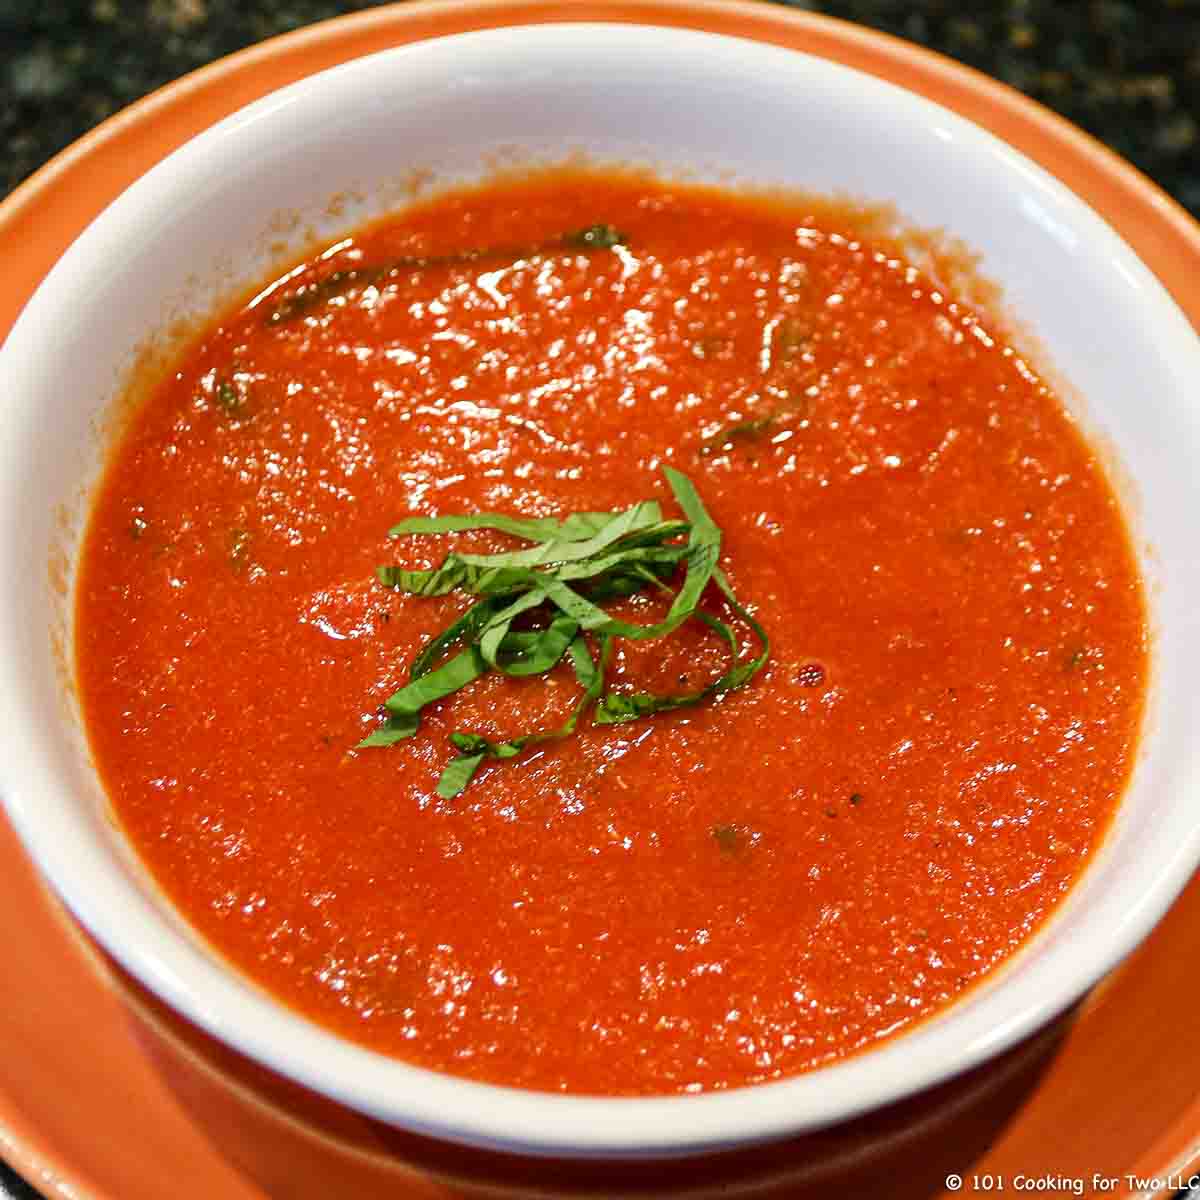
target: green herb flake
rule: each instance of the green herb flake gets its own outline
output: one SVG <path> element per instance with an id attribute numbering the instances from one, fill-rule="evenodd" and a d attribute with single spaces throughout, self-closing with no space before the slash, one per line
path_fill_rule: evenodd
<path id="1" fill-rule="evenodd" d="M 244 383 L 228 379 L 222 379 L 216 382 L 213 392 L 213 397 L 219 409 L 226 414 L 232 416 L 241 416 L 245 414 L 249 399 L 249 390 Z"/>
<path id="2" fill-rule="evenodd" d="M 718 825 L 713 827 L 711 831 L 721 851 L 726 854 L 733 854 L 741 848 L 741 835 L 736 825 Z"/>
<path id="3" fill-rule="evenodd" d="M 389 267 L 373 269 L 359 269 L 353 268 L 336 270 L 319 280 L 304 284 L 293 293 L 286 297 L 267 315 L 266 322 L 268 326 L 278 326 L 305 315 L 325 305 L 332 299 L 375 283 L 389 271 Z"/>
<path id="4" fill-rule="evenodd" d="M 551 237 L 545 241 L 519 245 L 484 246 L 442 254 L 406 255 L 372 266 L 337 269 L 318 280 L 305 283 L 286 295 L 266 314 L 265 323 L 270 327 L 281 326 L 324 307 L 331 300 L 413 273 L 468 265 L 518 261 L 543 256 L 550 252 L 567 248 L 587 251 L 612 249 L 627 242 L 626 236 L 610 224 L 598 223 L 578 230 Z"/>
<path id="5" fill-rule="evenodd" d="M 693 355 L 702 360 L 714 359 L 721 356 L 732 348 L 732 339 L 718 335 L 705 335 L 693 342 L 691 347 Z"/>
<path id="6" fill-rule="evenodd" d="M 252 539 L 252 535 L 248 529 L 241 527 L 235 527 L 229 531 L 227 541 L 228 559 L 234 570 L 239 572 L 245 569 L 249 562 L 249 556 Z"/>
<path id="7" fill-rule="evenodd" d="M 776 414 L 772 413 L 760 417 L 750 418 L 732 423 L 704 441 L 700 447 L 700 455 L 707 456 L 722 453 L 734 448 L 737 444 L 756 440 L 765 432 L 773 426 L 776 420 Z"/>
<path id="8" fill-rule="evenodd" d="M 773 333 L 772 340 L 773 360 L 781 362 L 786 362 L 810 349 L 812 343 L 810 334 L 802 321 L 795 317 L 787 317 L 780 320 Z"/>
<path id="9" fill-rule="evenodd" d="M 565 246 L 587 249 L 608 249 L 627 244 L 627 237 L 611 224 L 599 223 L 565 235 L 560 239 Z"/>
<path id="10" fill-rule="evenodd" d="M 762 838 L 762 834 L 747 824 L 731 822 L 712 826 L 710 831 L 723 857 L 741 856 L 755 848 Z"/>
<path id="11" fill-rule="evenodd" d="M 1085 646 L 1076 648 L 1069 653 L 1065 662 L 1065 670 L 1069 673 L 1077 672 L 1084 673 L 1102 669 L 1102 653 L 1090 647 Z"/>
<path id="12" fill-rule="evenodd" d="M 409 519 L 391 529 L 393 538 L 485 529 L 503 532 L 534 544 L 529 548 L 488 555 L 449 553 L 434 570 L 410 570 L 388 565 L 376 569 L 379 583 L 415 595 L 438 596 L 460 591 L 477 598 L 460 616 L 421 648 L 410 668 L 409 682 L 385 701 L 386 721 L 359 744 L 383 747 L 415 735 L 423 708 L 454 693 L 490 671 L 517 677 L 546 674 L 567 658 L 583 691 L 567 722 L 557 729 L 536 730 L 499 743 L 465 731 L 450 737 L 458 753 L 439 780 L 438 794 L 448 799 L 462 792 L 485 759 L 513 759 L 532 745 L 569 736 L 589 711 L 594 725 L 617 724 L 704 702 L 747 685 L 768 661 L 769 641 L 761 625 L 739 601 L 718 562 L 722 537 L 688 478 L 667 466 L 663 472 L 685 519 L 665 519 L 657 502 L 645 501 L 611 513 L 577 513 L 562 519 L 531 519 L 492 514 Z M 668 695 L 604 692 L 606 666 L 614 638 L 645 640 L 667 636 L 688 620 L 699 620 L 725 642 L 731 661 L 722 675 L 702 688 Z M 640 626 L 613 618 L 603 604 L 648 589 L 670 593 L 673 600 L 663 621 Z M 710 586 L 759 644 L 759 653 L 746 658 L 737 632 L 699 604 Z M 668 584 L 681 566 L 685 576 L 676 591 Z"/>
<path id="13" fill-rule="evenodd" d="M 128 527 L 130 536 L 134 540 L 140 540 L 149 528 L 149 523 L 144 517 L 139 514 L 135 514 L 131 519 Z"/>

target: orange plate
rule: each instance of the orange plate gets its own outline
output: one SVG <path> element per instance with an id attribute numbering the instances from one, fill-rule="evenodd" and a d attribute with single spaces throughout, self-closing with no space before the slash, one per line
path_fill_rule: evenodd
<path id="1" fill-rule="evenodd" d="M 8 982 L 0 1002 L 0 1153 L 49 1194 L 103 1200 L 221 1200 L 596 1196 L 941 1196 L 947 1175 L 973 1176 L 1002 1175 L 1011 1194 L 1019 1176 L 1080 1180 L 1090 1194 L 1094 1174 L 1115 1180 L 1106 1195 L 1136 1192 L 1125 1173 L 1165 1180 L 1200 1164 L 1200 1022 L 1195 1019 L 1194 966 L 1200 941 L 1200 881 L 1194 882 L 1150 939 L 1072 1014 L 998 1060 L 942 1088 L 847 1125 L 766 1148 L 674 1163 L 582 1163 L 520 1159 L 444 1145 L 398 1133 L 288 1084 L 220 1046 L 166 1011 L 95 951 L 47 894 L 7 826 L 0 822 L 0 945 L 5 946 Z M 190 75 L 119 114 L 59 156 L 0 206 L 0 254 L 7 282 L 0 297 L 0 336 L 70 240 L 124 187 L 188 137 L 262 94 L 338 62 L 393 45 L 477 28 L 565 20 L 625 21 L 692 27 L 803 49 L 903 85 L 985 126 L 1049 168 L 1119 229 L 1200 328 L 1200 228 L 1154 185 L 1078 130 L 1003 85 L 933 54 L 842 22 L 763 4 L 677 0 L 439 0 L 363 12 L 264 43 Z"/>

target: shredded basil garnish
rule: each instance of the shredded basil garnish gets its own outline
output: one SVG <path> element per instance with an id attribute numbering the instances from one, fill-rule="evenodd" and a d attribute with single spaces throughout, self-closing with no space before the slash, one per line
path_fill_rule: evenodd
<path id="1" fill-rule="evenodd" d="M 594 725 L 616 724 L 698 704 L 747 685 L 768 661 L 769 641 L 765 630 L 738 600 L 718 562 L 722 537 L 688 478 L 667 466 L 663 472 L 685 519 L 664 518 L 657 501 L 642 501 L 626 509 L 605 513 L 580 512 L 566 517 L 529 519 L 489 513 L 405 520 L 389 531 L 395 537 L 495 529 L 534 544 L 525 549 L 486 555 L 450 552 L 432 571 L 383 566 L 376 570 L 379 583 L 414 595 L 437 596 L 459 591 L 479 598 L 448 627 L 427 642 L 411 664 L 409 682 L 386 700 L 387 720 L 358 745 L 364 747 L 391 745 L 417 733 L 422 710 L 493 670 L 513 677 L 546 674 L 567 656 L 583 691 L 578 703 L 561 728 L 535 731 L 498 743 L 471 732 L 455 732 L 450 739 L 459 753 L 442 773 L 437 790 L 446 799 L 460 794 L 486 759 L 511 759 L 536 743 L 569 736 L 590 709 Z M 645 640 L 666 636 L 691 619 L 715 632 L 728 648 L 731 663 L 722 675 L 702 688 L 666 695 L 604 691 L 605 674 L 613 639 Z M 673 597 L 663 621 L 636 625 L 611 616 L 603 604 L 651 588 Z M 710 584 L 759 643 L 758 655 L 744 657 L 736 630 L 699 605 Z M 685 574 L 677 589 L 672 584 L 681 567 Z"/>

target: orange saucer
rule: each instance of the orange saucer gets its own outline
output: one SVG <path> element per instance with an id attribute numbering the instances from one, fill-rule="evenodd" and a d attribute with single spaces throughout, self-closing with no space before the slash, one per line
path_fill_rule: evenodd
<path id="1" fill-rule="evenodd" d="M 1160 1195 L 1200 1163 L 1200 1027 L 1195 1017 L 1194 965 L 1200 956 L 1200 880 L 1194 882 L 1149 940 L 1073 1013 L 996 1061 L 942 1088 L 847 1125 L 755 1150 L 672 1163 L 579 1163 L 515 1158 L 431 1142 L 374 1123 L 258 1068 L 171 1015 L 94 950 L 43 888 L 8 827 L 0 822 L 0 943 L 6 947 L 9 982 L 0 1000 L 0 1154 L 50 1195 L 97 1200 L 369 1200 L 373 1198 L 548 1197 L 887 1196 L 902 1199 L 943 1195 L 948 1175 L 963 1176 L 965 1196 L 987 1188 L 1008 1193 L 1039 1179 L 1058 1186 L 1028 1194 L 1094 1194 L 1093 1178 L 1113 1182 L 1095 1194 L 1138 1195 L 1134 1174 Z M 261 94 L 346 59 L 404 42 L 484 27 L 561 20 L 622 20 L 700 28 L 803 49 L 899 83 L 985 126 L 1044 165 L 1097 209 L 1128 240 L 1200 328 L 1200 228 L 1153 185 L 1075 128 L 988 78 L 902 42 L 836 21 L 763 4 L 666 0 L 439 0 L 367 11 L 262 44 L 193 74 L 121 113 L 62 154 L 0 205 L 0 249 L 8 284 L 0 295 L 0 336 L 68 243 L 120 190 L 183 140 Z"/>

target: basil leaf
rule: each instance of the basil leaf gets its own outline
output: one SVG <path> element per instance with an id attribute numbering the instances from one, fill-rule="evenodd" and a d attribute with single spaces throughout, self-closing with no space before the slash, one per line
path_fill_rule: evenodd
<path id="1" fill-rule="evenodd" d="M 769 658 L 770 650 L 770 641 L 765 629 L 755 618 L 737 599 L 727 578 L 721 569 L 717 568 L 714 572 L 713 580 L 739 618 L 747 624 L 761 645 L 761 650 L 758 656 L 729 674 L 731 680 L 723 690 L 730 690 L 743 686 L 764 667 Z"/>
<path id="2" fill-rule="evenodd" d="M 602 698 L 597 706 L 594 723 L 600 725 L 621 723 L 657 713 L 696 705 L 746 685 L 765 664 L 769 656 L 769 639 L 763 627 L 738 601 L 726 578 L 719 568 L 714 572 L 714 581 L 738 616 L 749 626 L 761 646 L 760 654 L 748 662 L 740 661 L 738 640 L 729 626 L 705 612 L 697 611 L 693 616 L 707 625 L 725 641 L 735 660 L 726 672 L 707 686 L 693 692 L 661 695 L 649 693 L 609 693 Z"/>
<path id="3" fill-rule="evenodd" d="M 470 755 L 460 756 L 452 760 L 443 771 L 436 787 L 437 794 L 444 799 L 452 799 L 461 793 L 469 783 L 486 756 L 482 752 Z"/>
<path id="4" fill-rule="evenodd" d="M 415 595 L 428 596 L 444 595 L 462 586 L 468 575 L 466 566 L 452 556 L 448 556 L 436 570 L 410 570 L 389 566 L 376 567 L 376 577 L 383 586 L 390 587 Z"/>
<path id="5" fill-rule="evenodd" d="M 402 715 L 392 715 L 385 724 L 357 743 L 356 748 L 391 745 L 416 733 L 419 727 L 419 717 L 415 714 L 406 714 Z"/>
<path id="6" fill-rule="evenodd" d="M 436 661 L 457 644 L 464 641 L 474 641 L 478 631 L 483 627 L 494 613 L 499 602 L 493 598 L 486 598 L 475 603 L 448 627 L 439 634 L 428 640 L 418 653 L 410 668 L 410 680 L 415 680 L 431 671 Z"/>
<path id="7" fill-rule="evenodd" d="M 724 689 L 730 673 L 726 673 L 705 687 L 687 693 L 665 694 L 641 693 L 608 693 L 598 703 L 594 719 L 594 724 L 603 725 L 621 723 L 657 713 L 697 705 Z M 710 627 L 724 640 L 736 660 L 738 649 L 738 640 L 729 626 L 706 613 L 697 611 L 693 616 Z"/>
<path id="8" fill-rule="evenodd" d="M 477 648 L 472 647 L 462 652 L 439 667 L 419 677 L 397 691 L 385 701 L 385 707 L 392 713 L 398 715 L 417 715 L 424 706 L 455 692 L 486 672 L 487 668 Z"/>
<path id="9" fill-rule="evenodd" d="M 410 570 L 393 566 L 380 566 L 375 571 L 380 584 L 415 595 L 440 596 L 456 590 L 485 595 L 500 595 L 536 585 L 533 567 L 555 565 L 564 568 L 556 573 L 562 579 L 587 579 L 624 564 L 640 561 L 664 563 L 677 563 L 688 554 L 684 547 L 655 544 L 688 531 L 687 522 L 645 522 L 647 514 L 630 510 L 614 516 L 607 527 L 588 539 L 575 542 L 550 541 L 532 550 L 487 555 L 449 554 L 436 569 Z M 613 553 L 600 559 L 595 556 L 611 546 Z"/>
<path id="10" fill-rule="evenodd" d="M 479 653 L 490 668 L 498 668 L 497 658 L 502 642 L 508 634 L 513 620 L 525 612 L 541 606 L 544 602 L 542 597 L 535 591 L 526 591 L 506 607 L 495 614 L 480 630 L 477 641 Z"/>
<path id="11" fill-rule="evenodd" d="M 562 520 L 550 517 L 526 519 L 491 513 L 483 513 L 472 516 L 450 515 L 432 518 L 420 517 L 409 518 L 389 529 L 389 537 L 482 530 L 493 530 L 534 542 L 557 540 L 577 541 L 592 536 L 613 519 L 614 513 L 581 513 L 573 514 Z"/>
<path id="12" fill-rule="evenodd" d="M 515 757 L 531 744 L 563 738 L 574 732 L 581 716 L 599 695 L 602 688 L 610 646 L 608 639 L 600 639 L 598 657 L 594 661 L 582 635 L 577 635 L 570 643 L 568 650 L 578 680 L 584 688 L 583 694 L 564 724 L 555 730 L 537 732 L 497 743 L 477 734 L 456 732 L 449 738 L 461 754 L 447 766 L 439 780 L 436 792 L 444 798 L 452 798 L 464 789 L 485 757 L 493 757 L 501 760 Z"/>
<path id="13" fill-rule="evenodd" d="M 655 639 L 671 633 L 694 613 L 700 596 L 712 575 L 718 551 L 716 546 L 703 544 L 697 547 L 689 546 L 683 560 L 687 561 L 687 573 L 683 586 L 676 595 L 664 620 L 655 624 L 638 625 L 614 619 L 595 603 L 567 585 L 562 578 L 539 576 L 536 584 L 546 597 L 587 631 L 637 640 Z"/>
<path id="14" fill-rule="evenodd" d="M 647 531 L 662 524 L 658 505 L 652 502 L 643 502 L 623 511 L 611 515 L 606 524 L 585 540 L 553 538 L 527 550 L 488 555 L 463 554 L 457 556 L 458 560 L 469 565 L 499 567 L 530 567 L 579 561 L 589 558 L 629 534 Z"/>
<path id="15" fill-rule="evenodd" d="M 384 565 L 375 569 L 377 578 L 382 585 L 419 596 L 441 596 L 455 590 L 459 590 L 478 595 L 501 595 L 512 592 L 527 582 L 526 568 L 499 566 L 484 566 L 466 563 L 457 555 L 449 555 L 439 567 L 431 570 L 409 570 Z"/>
<path id="16" fill-rule="evenodd" d="M 513 757 L 520 752 L 526 739 L 516 739 L 501 743 L 495 743 L 477 734 L 455 732 L 450 735 L 451 742 L 465 755 L 479 755 L 503 759 Z"/>
<path id="17" fill-rule="evenodd" d="M 559 662 L 578 631 L 578 625 L 570 618 L 558 617 L 544 630 L 532 636 L 507 634 L 496 645 L 497 653 L 492 665 L 506 674 L 518 677 L 546 673 Z M 480 652 L 487 661 L 489 648 L 487 639 L 495 635 L 492 630 L 480 643 Z"/>

